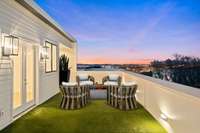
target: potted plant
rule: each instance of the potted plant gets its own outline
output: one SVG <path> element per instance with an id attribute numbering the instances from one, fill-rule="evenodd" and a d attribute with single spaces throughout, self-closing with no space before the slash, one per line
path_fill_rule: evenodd
<path id="1" fill-rule="evenodd" d="M 69 82 L 70 76 L 69 60 L 69 59 L 66 55 L 62 55 L 60 58 L 59 63 L 59 81 L 60 85 L 63 81 L 65 82 Z"/>

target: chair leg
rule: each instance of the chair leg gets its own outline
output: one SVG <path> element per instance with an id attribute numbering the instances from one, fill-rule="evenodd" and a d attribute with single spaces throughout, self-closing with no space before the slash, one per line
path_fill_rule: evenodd
<path id="1" fill-rule="evenodd" d="M 88 87 L 88 102 L 90 102 L 90 87 Z"/>
<path id="2" fill-rule="evenodd" d="M 83 105 L 83 98 L 81 94 L 80 101 L 80 106 L 82 109 Z"/>
<path id="3" fill-rule="evenodd" d="M 111 99 L 111 105 L 114 106 L 114 96 L 111 96 L 112 101 Z"/>
<path id="4" fill-rule="evenodd" d="M 78 110 L 80 107 L 80 97 L 77 97 L 77 101 L 76 99 L 77 103 L 76 103 Z"/>
<path id="5" fill-rule="evenodd" d="M 128 98 L 130 99 L 128 100 L 130 104 L 129 104 L 131 109 L 135 108 L 133 107 L 133 103 L 132 98 Z"/>
<path id="6" fill-rule="evenodd" d="M 60 108 L 62 108 L 63 100 L 64 102 L 64 98 L 63 95 L 60 103 Z"/>
<path id="7" fill-rule="evenodd" d="M 107 94 L 108 100 L 107 99 L 108 104 L 111 104 L 111 95 L 110 88 L 107 88 L 108 92 Z"/>
<path id="8" fill-rule="evenodd" d="M 84 107 L 86 105 L 87 97 L 87 93 L 84 97 Z"/>
<path id="9" fill-rule="evenodd" d="M 125 98 L 125 109 L 128 110 L 129 110 L 128 100 L 129 99 Z"/>
<path id="10" fill-rule="evenodd" d="M 90 101 L 90 87 L 88 87 L 87 90 L 87 98 L 86 96 L 87 99 L 86 100 L 88 104 Z"/>
<path id="11" fill-rule="evenodd" d="M 123 110 L 123 98 L 120 98 L 120 109 Z"/>
<path id="12" fill-rule="evenodd" d="M 60 104 L 60 108 L 64 109 L 63 108 L 63 106 L 65 99 L 64 101 L 65 98 L 63 96 Z"/>
<path id="13" fill-rule="evenodd" d="M 81 99 L 81 107 L 84 107 L 84 96 L 82 94 Z"/>
<path id="14" fill-rule="evenodd" d="M 65 107 L 66 109 L 70 109 L 70 98 L 69 97 L 65 99 L 68 99 L 64 102 L 66 102 L 66 106 Z"/>
<path id="15" fill-rule="evenodd" d="M 86 95 L 84 97 L 84 103 L 86 106 L 87 102 L 87 92 Z"/>
<path id="16" fill-rule="evenodd" d="M 71 104 L 71 109 L 74 109 L 74 104 L 75 106 L 74 102 L 74 98 L 71 98 L 72 103 Z"/>
<path id="17" fill-rule="evenodd" d="M 75 109 L 79 108 L 77 106 L 77 97 L 74 97 L 74 109 Z"/>
<path id="18" fill-rule="evenodd" d="M 108 88 L 106 88 L 107 90 L 107 105 L 109 102 L 109 96 L 108 98 L 109 94 Z"/>
<path id="19" fill-rule="evenodd" d="M 112 106 L 114 107 L 115 98 L 116 97 L 112 96 Z"/>
<path id="20" fill-rule="evenodd" d="M 135 97 L 134 95 L 133 100 L 135 108 L 139 108 L 137 106 L 137 102 Z"/>
<path id="21" fill-rule="evenodd" d="M 65 109 L 66 108 L 67 98 L 65 96 L 63 99 L 62 108 Z"/>
<path id="22" fill-rule="evenodd" d="M 116 98 L 115 96 L 115 101 L 114 105 L 117 109 L 118 100 L 117 96 Z"/>
<path id="23" fill-rule="evenodd" d="M 112 102 L 112 98 L 111 93 L 111 89 L 110 87 L 109 93 L 110 93 L 109 97 L 110 99 L 109 103 L 111 106 Z"/>

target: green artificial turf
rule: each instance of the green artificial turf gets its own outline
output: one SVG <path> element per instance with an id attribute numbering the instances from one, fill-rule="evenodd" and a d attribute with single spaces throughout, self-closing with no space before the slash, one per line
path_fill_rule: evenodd
<path id="1" fill-rule="evenodd" d="M 36 108 L 16 121 L 2 131 L 0 131 L 2 133 L 166 133 L 165 129 L 140 105 L 138 109 L 131 111 L 122 111 L 111 107 L 106 104 L 106 101 L 102 100 L 92 100 L 90 104 L 83 108 L 79 110 L 63 110 L 58 107 L 60 100 L 60 95 L 57 95 L 45 103 Z"/>

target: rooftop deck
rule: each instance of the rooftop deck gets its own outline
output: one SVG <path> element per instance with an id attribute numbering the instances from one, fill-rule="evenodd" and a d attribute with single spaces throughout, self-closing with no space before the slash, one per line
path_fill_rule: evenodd
<path id="1" fill-rule="evenodd" d="M 36 108 L 27 114 L 16 121 L 0 133 L 23 133 L 27 132 L 32 133 L 38 133 L 42 132 L 49 133 L 91 133 L 166 133 L 165 129 L 140 105 L 138 109 L 131 111 L 122 111 L 108 106 L 104 100 L 91 100 L 92 103 L 85 107 L 79 110 L 75 110 L 71 111 L 67 110 L 63 110 L 58 107 L 60 100 L 61 96 L 57 95 L 45 103 Z"/>

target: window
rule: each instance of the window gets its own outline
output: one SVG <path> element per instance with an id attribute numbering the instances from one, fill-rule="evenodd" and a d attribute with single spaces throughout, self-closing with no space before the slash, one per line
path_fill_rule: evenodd
<path id="1" fill-rule="evenodd" d="M 45 42 L 45 44 L 48 48 L 47 51 L 48 57 L 49 58 L 45 59 L 45 72 L 47 73 L 51 72 L 55 72 L 57 69 L 57 51 L 56 53 L 57 49 L 56 45 L 53 44 L 49 42 Z"/>

